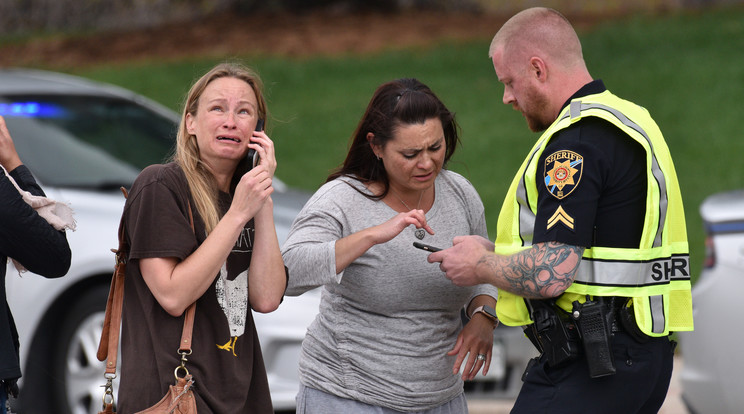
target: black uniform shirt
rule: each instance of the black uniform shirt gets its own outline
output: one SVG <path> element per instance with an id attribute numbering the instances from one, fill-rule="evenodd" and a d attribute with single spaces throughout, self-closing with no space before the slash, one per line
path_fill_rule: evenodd
<path id="1" fill-rule="evenodd" d="M 533 243 L 555 241 L 575 246 L 634 247 L 639 246 L 645 212 L 646 184 L 646 155 L 642 146 L 614 125 L 598 117 L 589 116 L 553 135 L 540 157 L 537 170 L 538 204 Z M 564 108 L 572 99 L 602 92 L 606 90 L 601 80 L 596 80 L 584 86 L 564 104 Z"/>

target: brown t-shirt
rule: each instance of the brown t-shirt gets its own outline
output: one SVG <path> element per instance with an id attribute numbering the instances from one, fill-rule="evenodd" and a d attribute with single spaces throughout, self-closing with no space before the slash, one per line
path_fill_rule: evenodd
<path id="1" fill-rule="evenodd" d="M 174 371 L 181 362 L 177 351 L 183 326 L 183 317 L 172 317 L 160 306 L 148 288 L 139 270 L 138 259 L 158 257 L 175 257 L 182 260 L 191 254 L 206 238 L 204 225 L 193 204 L 184 174 L 175 163 L 151 166 L 142 171 L 130 191 L 123 213 L 127 239 L 130 245 L 129 261 L 127 265 L 122 327 L 121 377 L 118 401 L 118 412 L 126 414 L 142 410 L 158 402 L 174 382 Z M 194 377 L 199 413 L 273 413 L 265 368 L 248 298 L 247 273 L 251 255 L 254 230 L 252 220 L 246 226 L 221 270 L 208 290 L 197 301 L 192 350 L 185 367 Z M 230 195 L 222 193 L 223 213 L 230 205 Z M 193 213 L 195 230 L 190 229 L 189 204 Z"/>

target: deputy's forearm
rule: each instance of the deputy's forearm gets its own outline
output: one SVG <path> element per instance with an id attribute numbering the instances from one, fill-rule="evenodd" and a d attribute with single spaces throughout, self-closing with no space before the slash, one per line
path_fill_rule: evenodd
<path id="1" fill-rule="evenodd" d="M 490 254 L 484 255 L 479 262 L 477 268 L 483 278 L 499 288 L 522 297 L 534 299 L 540 299 L 556 297 L 563 293 L 573 282 L 584 248 L 555 242 L 537 243 L 531 248 L 509 256 Z"/>

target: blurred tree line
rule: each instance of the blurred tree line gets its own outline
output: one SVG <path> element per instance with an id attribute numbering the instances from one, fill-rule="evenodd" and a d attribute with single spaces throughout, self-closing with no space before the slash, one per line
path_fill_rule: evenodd
<path id="1" fill-rule="evenodd" d="M 82 32 L 117 29 L 134 29 L 152 27 L 166 23 L 187 22 L 222 13 L 307 13 L 320 11 L 334 13 L 378 12 L 387 13 L 416 10 L 428 10 L 509 13 L 538 4 L 534 0 L 0 0 L 0 35 L 65 32 Z M 723 3 L 743 3 L 743 0 L 544 0 L 538 3 L 548 7 L 554 7 L 566 13 L 610 14 L 625 13 L 641 10 L 667 10 L 680 8 L 706 6 Z"/>
<path id="2" fill-rule="evenodd" d="M 478 0 L 0 0 L 0 34 L 16 34 L 67 31 L 83 31 L 117 29 L 131 29 L 151 27 L 161 24 L 192 20 L 215 14 L 226 13 L 305 13 L 319 11 L 343 13 L 371 11 L 380 12 L 394 12 L 415 9 L 464 10 L 479 10 Z"/>

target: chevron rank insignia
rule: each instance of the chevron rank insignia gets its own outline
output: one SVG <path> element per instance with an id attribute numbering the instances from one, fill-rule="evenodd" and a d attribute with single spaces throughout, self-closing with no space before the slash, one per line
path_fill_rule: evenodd
<path id="1" fill-rule="evenodd" d="M 566 150 L 560 150 L 546 157 L 545 162 L 544 182 L 547 188 L 552 195 L 558 199 L 562 199 L 570 194 L 579 185 L 583 170 L 583 156 L 575 152 Z"/>
<path id="2" fill-rule="evenodd" d="M 565 211 L 562 206 L 558 206 L 557 210 L 555 212 L 548 220 L 547 225 L 547 230 L 559 223 L 563 223 L 567 227 L 572 230 L 574 230 L 574 219 L 569 215 Z"/>

